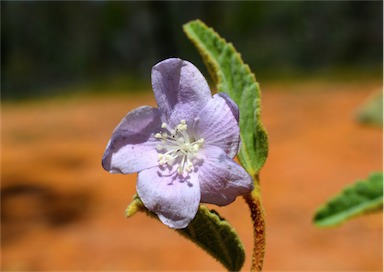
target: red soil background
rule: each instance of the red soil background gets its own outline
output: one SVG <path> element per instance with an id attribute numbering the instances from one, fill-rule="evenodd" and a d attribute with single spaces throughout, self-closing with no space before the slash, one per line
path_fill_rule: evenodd
<path id="1" fill-rule="evenodd" d="M 152 218 L 139 214 L 129 219 L 124 218 L 124 211 L 135 192 L 135 175 L 112 175 L 102 169 L 100 162 L 105 146 L 114 128 L 127 112 L 140 105 L 155 105 L 152 93 L 144 92 L 143 94 L 127 95 L 120 94 L 93 96 L 80 95 L 65 98 L 2 104 L 1 199 L 2 232 L 1 237 L 2 271 L 15 270 L 31 271 L 66 270 L 148 270 L 166 271 L 175 270 L 224 271 L 223 267 L 199 248 Z M 262 190 L 267 222 L 267 240 L 265 271 L 337 271 L 382 271 L 382 212 L 354 219 L 337 228 L 317 229 L 311 222 L 315 210 L 331 196 L 339 192 L 343 187 L 382 169 L 382 129 L 360 125 L 354 120 L 356 110 L 369 95 L 381 87 L 381 81 L 365 81 L 367 82 L 311 81 L 300 83 L 262 83 L 263 99 L 262 120 L 269 134 L 270 150 L 267 162 L 261 173 Z M 247 257 L 243 271 L 249 270 L 252 245 L 252 232 L 248 209 L 241 197 L 231 205 L 216 209 L 236 228 L 245 246 Z"/>

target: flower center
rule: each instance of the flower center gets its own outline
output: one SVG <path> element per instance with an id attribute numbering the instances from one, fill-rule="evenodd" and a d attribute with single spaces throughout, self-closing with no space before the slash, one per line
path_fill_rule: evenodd
<path id="1" fill-rule="evenodd" d="M 165 131 L 157 133 L 153 136 L 162 142 L 157 145 L 158 155 L 158 160 L 160 165 L 172 165 L 178 159 L 180 159 L 180 163 L 177 172 L 182 175 L 185 171 L 189 173 L 193 171 L 193 165 L 192 160 L 195 155 L 200 149 L 204 143 L 204 139 L 202 137 L 196 141 L 192 140 L 187 133 L 187 125 L 185 120 L 181 120 L 179 124 L 173 129 L 169 128 L 169 127 L 166 123 L 162 123 L 161 128 L 163 128 Z"/>

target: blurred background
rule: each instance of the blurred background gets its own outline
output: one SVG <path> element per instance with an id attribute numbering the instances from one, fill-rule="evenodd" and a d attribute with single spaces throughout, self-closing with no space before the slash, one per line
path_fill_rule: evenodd
<path id="1" fill-rule="evenodd" d="M 178 57 L 192 61 L 208 78 L 208 74 L 197 52 L 182 31 L 182 25 L 190 20 L 199 18 L 212 27 L 235 46 L 257 77 L 263 94 L 263 122 L 270 136 L 270 154 L 266 165 L 261 174 L 263 194 L 267 216 L 267 247 L 265 263 L 265 271 L 292 270 L 343 270 L 382 271 L 382 213 L 358 218 L 335 229 L 316 229 L 311 223 L 313 212 L 329 197 L 337 193 L 345 186 L 382 168 L 382 95 L 383 45 L 383 1 L 296 1 L 163 1 L 64 1 L 60 2 L 32 1 L 1 1 L 1 232 L 1 271 L 98 270 L 223 270 L 219 264 L 197 247 L 156 221 L 141 214 L 129 219 L 124 219 L 124 210 L 135 192 L 136 175 L 110 175 L 102 169 L 100 160 L 113 129 L 127 112 L 143 104 L 156 106 L 150 87 L 150 69 L 156 63 L 169 57 Z M 214 207 L 234 225 L 244 243 L 249 259 L 252 245 L 251 223 L 245 203 L 240 197 L 234 204 L 223 208 Z M 244 269 L 248 269 L 250 262 L 247 258 Z"/>
<path id="2" fill-rule="evenodd" d="M 65 92 L 59 87 L 66 87 L 78 83 L 86 83 L 115 78 L 120 75 L 125 84 L 141 83 L 148 84 L 149 70 L 158 61 L 171 56 L 178 56 L 188 59 L 201 66 L 200 58 L 182 31 L 181 26 L 190 20 L 199 18 L 214 28 L 229 41 L 233 42 L 257 75 L 270 78 L 288 78 L 298 74 L 307 76 L 321 74 L 331 75 L 336 72 L 346 74 L 380 74 L 382 67 L 382 3 L 353 1 L 317 2 L 304 3 L 300 1 L 275 2 L 231 1 L 222 2 L 212 1 L 134 1 L 130 2 L 118 1 L 71 2 L 2 1 L 2 39 L 1 43 L 2 57 L 2 99 L 26 98 Z"/>

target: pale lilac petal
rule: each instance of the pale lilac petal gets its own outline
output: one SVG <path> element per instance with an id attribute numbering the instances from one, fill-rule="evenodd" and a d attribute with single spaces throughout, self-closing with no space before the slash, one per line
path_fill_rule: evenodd
<path id="1" fill-rule="evenodd" d="M 159 167 L 154 167 L 142 171 L 138 174 L 137 189 L 138 194 L 147 209 L 156 213 L 161 221 L 170 228 L 179 229 L 187 227 L 190 222 L 195 216 L 199 207 L 200 197 L 200 189 L 197 175 L 196 173 L 192 173 L 187 176 L 183 177 L 174 171 L 170 173 L 167 169 L 163 169 Z"/>
<path id="2" fill-rule="evenodd" d="M 122 173 L 124 174 L 136 172 L 158 165 L 158 153 L 155 147 L 158 141 L 154 138 L 153 134 L 159 131 L 161 126 L 160 115 L 157 109 L 147 106 L 142 106 L 128 113 L 115 129 L 103 155 L 102 164 L 104 169 L 112 173 Z"/>
<path id="3" fill-rule="evenodd" d="M 152 69 L 152 85 L 155 97 L 160 111 L 163 117 L 163 121 L 174 127 L 182 120 L 186 120 L 188 125 L 190 125 L 194 118 L 211 98 L 211 93 L 207 82 L 201 73 L 192 63 L 176 58 L 172 58 L 163 61 L 155 65 Z"/>
<path id="4" fill-rule="evenodd" d="M 224 99 L 231 110 L 231 111 L 237 122 L 239 122 L 239 109 L 236 103 L 231 99 L 229 95 L 223 92 L 221 92 L 216 94 Z"/>
<path id="5" fill-rule="evenodd" d="M 216 94 L 213 97 L 200 112 L 194 125 L 194 129 L 195 139 L 204 138 L 204 145 L 213 145 L 219 147 L 225 151 L 229 157 L 234 158 L 237 154 L 240 142 L 240 132 L 237 119 L 238 117 L 238 112 L 236 104 L 227 96 Z"/>
<path id="6" fill-rule="evenodd" d="M 226 205 L 234 201 L 237 196 L 244 194 L 253 190 L 253 181 L 251 177 L 244 169 L 225 154 L 220 148 L 213 146 L 205 148 L 201 152 L 205 162 L 198 168 L 201 195 L 201 202 L 219 205 L 220 206 Z"/>

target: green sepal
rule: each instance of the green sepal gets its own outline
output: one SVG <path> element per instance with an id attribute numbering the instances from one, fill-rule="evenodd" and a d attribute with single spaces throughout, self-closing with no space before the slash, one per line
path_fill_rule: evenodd
<path id="1" fill-rule="evenodd" d="M 176 230 L 181 235 L 195 243 L 217 260 L 229 271 L 239 271 L 243 265 L 245 260 L 245 255 L 244 248 L 238 236 L 233 227 L 214 210 L 210 210 L 204 205 L 200 205 L 197 213 L 194 219 L 190 223 L 187 228 Z M 126 216 L 130 217 L 139 212 L 144 212 L 151 217 L 158 218 L 156 214 L 146 209 L 140 198 L 136 195 L 131 203 L 126 210 Z"/>
<path id="2" fill-rule="evenodd" d="M 328 227 L 340 225 L 346 221 L 357 216 L 377 211 L 382 211 L 383 203 L 383 173 L 373 173 L 365 180 L 359 181 L 352 185 L 347 187 L 338 195 L 331 199 L 316 212 L 313 221 L 316 226 L 323 227 Z"/>
<path id="3" fill-rule="evenodd" d="M 227 42 L 222 38 L 211 28 L 207 27 L 204 23 L 199 20 L 195 20 L 188 23 L 183 26 L 184 31 L 188 37 L 196 47 L 201 55 L 216 85 L 218 92 L 226 92 L 231 97 L 238 106 L 240 111 L 240 118 L 239 122 L 240 130 L 240 134 L 242 142 L 238 156 L 240 161 L 249 174 L 254 176 L 260 171 L 266 160 L 268 153 L 268 139 L 267 134 L 261 122 L 260 118 L 261 102 L 260 103 L 261 95 L 259 86 L 255 78 L 248 65 L 244 64 L 243 60 L 232 44 Z"/>

